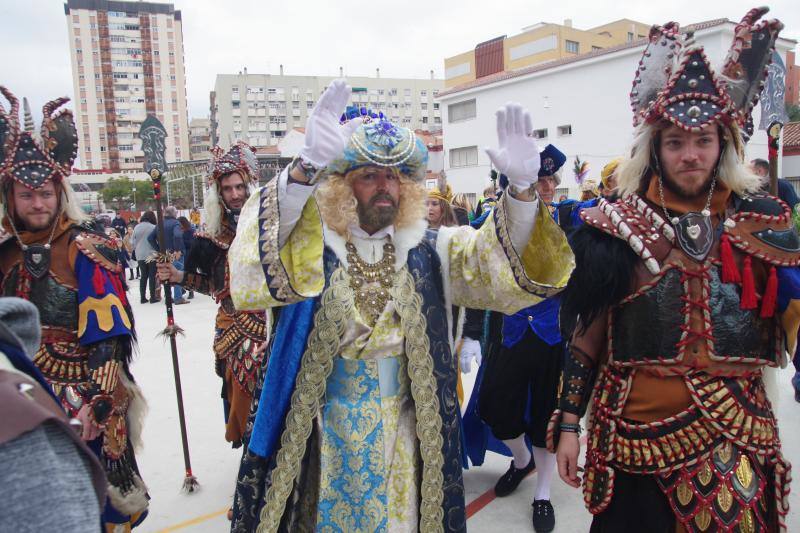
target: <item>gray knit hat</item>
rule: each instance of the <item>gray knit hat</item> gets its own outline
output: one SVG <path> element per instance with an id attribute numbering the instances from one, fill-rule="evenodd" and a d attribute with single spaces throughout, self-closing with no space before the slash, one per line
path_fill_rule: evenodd
<path id="1" fill-rule="evenodd" d="M 41 330 L 38 310 L 35 305 L 24 299 L 13 297 L 0 297 L 0 340 L 21 347 L 28 357 L 32 359 L 39 347 L 41 339 Z"/>

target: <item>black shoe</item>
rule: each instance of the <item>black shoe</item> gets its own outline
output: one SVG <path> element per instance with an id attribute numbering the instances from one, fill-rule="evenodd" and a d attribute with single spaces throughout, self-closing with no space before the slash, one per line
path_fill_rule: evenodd
<path id="1" fill-rule="evenodd" d="M 535 463 L 532 455 L 527 467 L 518 470 L 514 465 L 513 459 L 508 470 L 498 481 L 495 486 L 495 495 L 498 497 L 504 497 L 512 493 L 517 488 L 520 483 L 535 467 Z"/>
<path id="2" fill-rule="evenodd" d="M 150 301 L 151 304 L 157 303 L 161 301 L 161 298 L 154 298 L 156 299 L 151 298 Z"/>
<path id="3" fill-rule="evenodd" d="M 800 389 L 795 389 L 794 391 L 794 395 L 795 401 L 800 403 Z"/>
<path id="4" fill-rule="evenodd" d="M 188 299 L 190 299 L 190 300 L 194 298 L 194 292 L 192 291 L 193 292 L 189 292 Z"/>
<path id="5" fill-rule="evenodd" d="M 148 300 L 146 298 L 142 298 L 141 300 L 140 298 L 140 303 L 143 304 L 148 303 Z"/>
<path id="6" fill-rule="evenodd" d="M 553 531 L 555 524 L 555 519 L 554 508 L 549 500 L 534 500 L 533 505 L 533 516 L 532 520 L 534 530 L 538 533 L 544 533 Z"/>

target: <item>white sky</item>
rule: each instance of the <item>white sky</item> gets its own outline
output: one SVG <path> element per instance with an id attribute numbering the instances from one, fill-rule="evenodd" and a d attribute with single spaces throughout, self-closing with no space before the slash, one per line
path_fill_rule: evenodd
<path id="1" fill-rule="evenodd" d="M 281 63 L 287 75 L 337 75 L 341 65 L 349 75 L 373 76 L 378 66 L 382 77 L 406 77 L 427 78 L 431 69 L 442 78 L 444 58 L 473 48 L 478 43 L 503 34 L 516 35 L 523 27 L 542 21 L 560 23 L 570 17 L 575 28 L 585 29 L 626 17 L 648 24 L 677 20 L 683 25 L 723 17 L 738 21 L 758 0 L 672 0 L 656 3 L 627 0 L 604 1 L 570 0 L 551 2 L 512 0 L 493 2 L 485 0 L 396 1 L 330 0 L 232 0 L 174 0 L 174 6 L 182 11 L 189 111 L 190 118 L 208 116 L 208 97 L 218 73 L 235 73 L 247 66 L 249 73 L 277 73 Z M 57 96 L 73 96 L 66 22 L 62 0 L 0 0 L 0 82 L 19 96 L 28 96 L 38 123 L 42 104 Z M 775 0 L 769 16 L 781 19 L 786 27 L 782 36 L 800 41 L 800 11 L 796 0 Z"/>

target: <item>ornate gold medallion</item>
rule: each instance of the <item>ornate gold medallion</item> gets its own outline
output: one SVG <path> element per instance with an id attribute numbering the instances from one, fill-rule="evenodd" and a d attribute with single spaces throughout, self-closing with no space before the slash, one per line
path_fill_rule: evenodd
<path id="1" fill-rule="evenodd" d="M 383 247 L 383 258 L 375 263 L 368 263 L 359 256 L 355 246 L 350 242 L 346 242 L 348 266 L 347 271 L 350 277 L 350 286 L 353 290 L 356 307 L 368 325 L 373 326 L 386 305 L 391 299 L 390 290 L 393 284 L 395 272 L 395 246 L 390 242 L 385 243 Z"/>

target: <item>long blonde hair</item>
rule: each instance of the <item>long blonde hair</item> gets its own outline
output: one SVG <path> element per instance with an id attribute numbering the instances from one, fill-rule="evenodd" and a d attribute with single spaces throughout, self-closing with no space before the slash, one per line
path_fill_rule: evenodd
<path id="1" fill-rule="evenodd" d="M 322 219 L 326 225 L 341 235 L 348 237 L 350 225 L 359 222 L 357 212 L 357 201 L 353 193 L 352 184 L 356 178 L 369 171 L 370 167 L 361 167 L 347 173 L 346 175 L 332 174 L 319 186 L 315 193 L 315 197 Z M 390 170 L 400 179 L 400 199 L 398 212 L 394 223 L 395 229 L 400 229 L 426 217 L 427 212 L 426 203 L 427 194 L 423 186 L 405 176 L 396 168 L 390 166 Z"/>
<path id="2" fill-rule="evenodd" d="M 656 139 L 659 133 L 669 125 L 665 120 L 654 124 L 642 123 L 634 130 L 634 139 L 630 153 L 620 164 L 617 170 L 619 191 L 621 196 L 633 193 L 643 194 L 649 183 L 650 175 L 655 171 L 653 157 Z M 762 179 L 751 171 L 744 163 L 744 150 L 739 127 L 734 123 L 727 126 L 720 126 L 720 132 L 724 145 L 718 167 L 718 179 L 722 181 L 736 194 L 743 195 L 758 191 L 762 184 Z"/>

